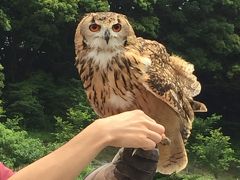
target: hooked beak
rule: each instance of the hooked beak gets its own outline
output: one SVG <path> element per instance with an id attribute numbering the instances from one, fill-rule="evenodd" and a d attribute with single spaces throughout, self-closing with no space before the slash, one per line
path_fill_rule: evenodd
<path id="1" fill-rule="evenodd" d="M 107 44 L 108 44 L 110 37 L 110 31 L 108 30 L 107 29 L 104 33 L 104 39 L 105 39 Z"/>

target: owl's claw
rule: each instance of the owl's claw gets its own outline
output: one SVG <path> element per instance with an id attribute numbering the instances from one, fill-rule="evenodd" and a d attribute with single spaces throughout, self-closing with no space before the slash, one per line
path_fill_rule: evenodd
<path id="1" fill-rule="evenodd" d="M 165 136 L 161 141 L 160 143 L 163 145 L 170 145 L 171 144 L 171 140 L 167 137 Z"/>
<path id="2" fill-rule="evenodd" d="M 138 149 L 134 149 L 132 153 L 132 157 L 133 156 L 136 154 L 137 150 Z"/>

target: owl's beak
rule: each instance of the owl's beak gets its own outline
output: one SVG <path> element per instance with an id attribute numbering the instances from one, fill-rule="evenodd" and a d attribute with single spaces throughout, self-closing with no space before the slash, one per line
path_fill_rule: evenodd
<path id="1" fill-rule="evenodd" d="M 110 37 L 110 31 L 107 29 L 104 33 L 104 39 L 105 39 L 107 44 L 108 44 Z"/>

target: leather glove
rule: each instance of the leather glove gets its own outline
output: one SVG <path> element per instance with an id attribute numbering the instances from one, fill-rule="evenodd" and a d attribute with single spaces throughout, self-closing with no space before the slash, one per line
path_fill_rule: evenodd
<path id="1" fill-rule="evenodd" d="M 154 176 L 156 171 L 159 154 L 158 149 L 157 149 L 146 151 L 139 149 L 134 153 L 134 149 L 130 148 L 123 148 L 125 149 L 120 149 L 120 150 L 112 162 L 99 168 L 88 176 L 85 180 L 152 180 Z"/>

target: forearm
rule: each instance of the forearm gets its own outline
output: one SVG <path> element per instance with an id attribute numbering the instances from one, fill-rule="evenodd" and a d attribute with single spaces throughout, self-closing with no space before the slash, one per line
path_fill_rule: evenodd
<path id="1" fill-rule="evenodd" d="M 58 149 L 53 152 L 21 170 L 9 179 L 14 180 L 20 179 L 29 180 L 35 179 L 36 180 L 43 180 L 41 179 L 48 180 L 52 180 L 56 179 L 57 180 L 61 179 L 70 180 L 76 178 L 86 165 L 90 163 L 96 156 L 107 144 L 107 140 L 105 136 L 101 136 L 101 134 L 96 134 L 96 129 L 91 125 L 67 143 Z"/>
<path id="2" fill-rule="evenodd" d="M 101 150 L 107 146 L 121 147 L 142 148 L 146 150 L 150 150 L 155 148 L 156 144 L 160 142 L 164 133 L 164 127 L 158 124 L 153 120 L 141 111 L 137 110 L 133 111 L 127 112 L 121 114 L 97 120 L 63 146 L 46 156 L 24 168 L 11 177 L 10 180 L 50 180 L 60 180 L 58 179 L 70 180 L 75 179 L 87 164 L 91 162 Z"/>

